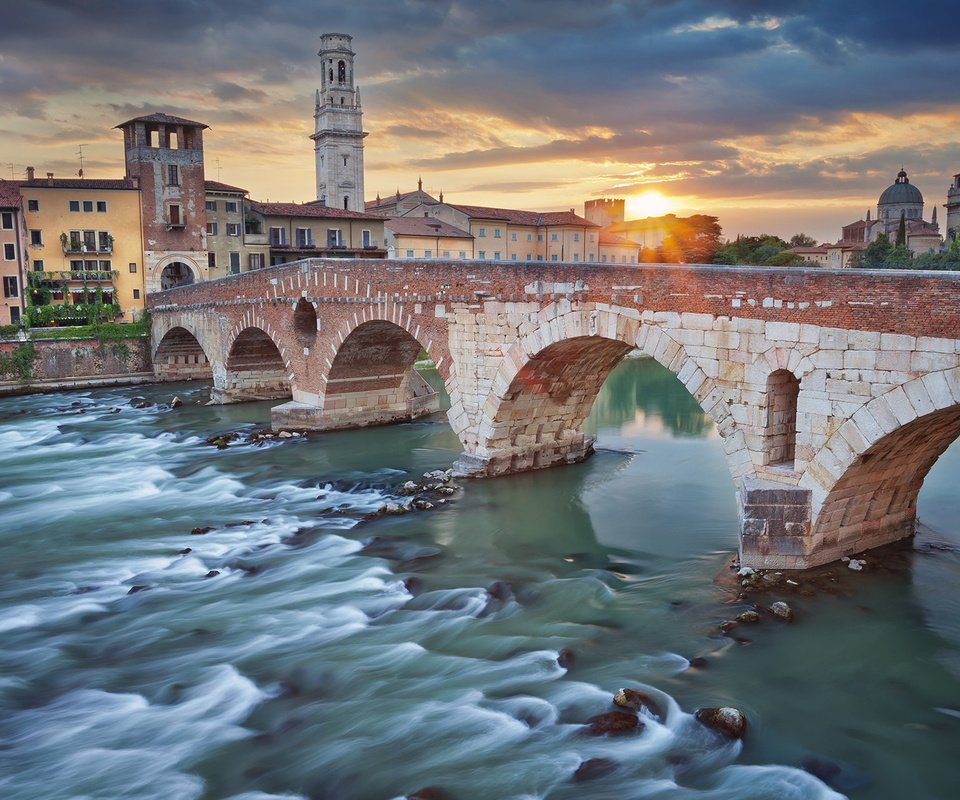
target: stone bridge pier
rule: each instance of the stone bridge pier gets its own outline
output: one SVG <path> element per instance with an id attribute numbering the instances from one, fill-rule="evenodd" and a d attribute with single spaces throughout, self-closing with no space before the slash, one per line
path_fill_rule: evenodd
<path id="1" fill-rule="evenodd" d="M 637 349 L 672 372 L 717 426 L 741 512 L 738 545 L 744 566 L 802 569 L 911 536 L 916 528 L 916 499 L 927 472 L 960 432 L 960 275 L 944 274 L 686 266 L 602 267 L 595 265 L 489 265 L 468 263 L 310 260 L 156 294 L 149 300 L 154 322 L 155 367 L 160 378 L 213 377 L 212 400 L 284 399 L 273 410 L 274 426 L 330 430 L 410 420 L 438 409 L 438 395 L 413 367 L 422 350 L 434 361 L 450 397 L 449 422 L 464 447 L 455 467 L 463 475 L 491 477 L 582 461 L 593 447 L 581 428 L 606 377 L 627 353 Z"/>

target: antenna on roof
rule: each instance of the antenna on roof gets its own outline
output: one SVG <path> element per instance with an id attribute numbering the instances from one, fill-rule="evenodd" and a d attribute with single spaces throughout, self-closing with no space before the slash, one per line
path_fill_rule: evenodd
<path id="1" fill-rule="evenodd" d="M 216 159 L 217 177 L 218 183 L 220 180 L 221 166 L 219 157 Z"/>
<path id="2" fill-rule="evenodd" d="M 83 178 L 84 177 L 83 164 L 83 150 L 84 144 L 80 144 L 78 147 L 78 152 L 80 167 L 78 173 L 78 177 Z"/>

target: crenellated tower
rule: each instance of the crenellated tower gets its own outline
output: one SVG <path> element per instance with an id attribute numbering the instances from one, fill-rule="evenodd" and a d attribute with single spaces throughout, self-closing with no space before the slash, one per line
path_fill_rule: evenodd
<path id="1" fill-rule="evenodd" d="M 367 136 L 362 127 L 362 113 L 359 89 L 354 82 L 354 53 L 351 47 L 352 36 L 340 33 L 326 33 L 321 36 L 321 46 L 318 54 L 321 60 L 321 86 L 316 95 L 315 118 L 315 131 L 311 137 L 315 144 L 317 200 L 328 206 L 357 211 L 364 211 L 364 186 L 363 139 Z"/>

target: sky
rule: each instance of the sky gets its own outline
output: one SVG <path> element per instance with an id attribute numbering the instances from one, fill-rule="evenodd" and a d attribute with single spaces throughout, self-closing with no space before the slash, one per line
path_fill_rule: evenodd
<path id="1" fill-rule="evenodd" d="M 669 212 L 718 215 L 725 235 L 805 232 L 824 242 L 838 239 L 841 225 L 862 218 L 902 166 L 924 195 L 927 220 L 935 203 L 943 226 L 946 190 L 960 167 L 960 62 L 955 5 L 947 0 L 769 0 L 339 0 L 0 0 L 0 176 L 22 178 L 26 164 L 63 177 L 77 175 L 81 144 L 86 177 L 122 177 L 122 138 L 114 125 L 156 110 L 205 122 L 206 177 L 246 188 L 256 200 L 298 201 L 314 200 L 313 107 L 320 78 L 317 54 L 321 32 L 351 33 L 364 114 L 366 198 L 414 189 L 420 176 L 425 190 L 450 202 L 540 210 L 582 209 L 585 199 L 624 197 L 629 218 Z"/>

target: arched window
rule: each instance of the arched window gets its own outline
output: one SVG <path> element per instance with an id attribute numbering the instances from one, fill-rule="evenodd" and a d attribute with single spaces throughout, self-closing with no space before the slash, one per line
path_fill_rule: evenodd
<path id="1" fill-rule="evenodd" d="M 338 63 L 337 70 L 338 82 L 343 83 L 346 81 L 346 66 L 345 61 L 341 60 Z"/>
<path id="2" fill-rule="evenodd" d="M 343 207 L 345 210 L 349 210 L 349 197 L 344 195 L 343 200 Z"/>
<path id="3" fill-rule="evenodd" d="M 332 84 L 333 80 L 333 71 L 332 66 L 329 70 L 329 80 Z"/>
<path id="4" fill-rule="evenodd" d="M 769 374 L 767 382 L 767 422 L 766 427 L 768 464 L 775 465 L 793 466 L 795 459 L 796 437 L 797 403 L 801 381 L 788 370 L 778 370 Z"/>

